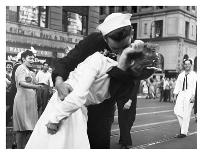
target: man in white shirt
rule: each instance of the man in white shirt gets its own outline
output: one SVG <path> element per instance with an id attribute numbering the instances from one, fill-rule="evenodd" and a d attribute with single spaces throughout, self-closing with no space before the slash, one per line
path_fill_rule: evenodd
<path id="1" fill-rule="evenodd" d="M 47 62 L 45 62 L 44 61 L 42 70 L 39 71 L 36 76 L 36 82 L 37 80 L 38 84 L 43 85 L 42 89 L 38 90 L 37 94 L 38 98 L 38 105 L 39 117 L 41 114 L 44 110 L 48 102 L 48 100 L 50 96 L 53 85 L 52 79 L 51 77 L 51 73 L 47 71 L 49 67 Z"/>
<path id="2" fill-rule="evenodd" d="M 192 62 L 191 58 L 183 61 L 184 67 L 184 71 L 180 73 L 176 82 L 175 88 L 174 91 L 174 98 L 176 102 L 176 104 L 174 108 L 174 112 L 176 115 L 178 119 L 180 126 L 180 130 L 181 128 L 180 134 L 176 137 L 179 138 L 183 138 L 187 136 L 189 125 L 191 113 L 194 103 L 195 98 L 196 82 L 197 79 L 196 74 L 195 72 L 191 70 Z"/>

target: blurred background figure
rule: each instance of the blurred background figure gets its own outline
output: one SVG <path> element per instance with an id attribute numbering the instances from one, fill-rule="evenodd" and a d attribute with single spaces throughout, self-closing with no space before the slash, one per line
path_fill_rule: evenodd
<path id="1" fill-rule="evenodd" d="M 12 122 L 11 119 L 12 121 L 12 100 L 11 95 L 12 97 L 11 88 L 12 84 L 11 86 L 12 81 L 11 76 L 12 76 L 13 64 L 11 61 L 7 61 L 6 64 L 6 126 L 10 125 L 8 124 Z"/>
<path id="2" fill-rule="evenodd" d="M 37 99 L 38 107 L 39 117 L 40 117 L 44 110 L 52 93 L 53 84 L 51 76 L 51 73 L 47 70 L 49 70 L 49 66 L 47 62 L 44 62 L 43 65 L 42 70 L 39 70 L 36 76 L 36 82 L 41 85 L 42 85 L 41 89 L 38 89 L 37 92 Z"/>
<path id="3" fill-rule="evenodd" d="M 154 92 L 155 98 L 159 97 L 158 96 L 158 81 L 156 77 L 156 75 L 153 75 L 152 79 L 153 78 Z"/>
<path id="4" fill-rule="evenodd" d="M 149 99 L 155 99 L 155 89 L 154 82 L 153 78 L 150 78 L 149 81 Z"/>
<path id="5" fill-rule="evenodd" d="M 193 109 L 194 107 L 194 115 L 195 113 L 196 123 L 197 121 L 197 82 L 196 84 L 195 97 L 194 105 Z M 194 70 L 197 74 L 197 59 L 198 58 L 194 59 Z"/>
<path id="6" fill-rule="evenodd" d="M 174 91 L 176 79 L 175 78 L 171 78 L 169 82 L 170 88 L 170 101 L 173 103 L 175 103 L 173 92 Z"/>
<path id="7" fill-rule="evenodd" d="M 170 103 L 170 89 L 169 82 L 169 78 L 165 78 L 164 83 L 163 90 L 164 88 L 164 100 L 162 101 L 166 102 L 169 101 Z"/>
<path id="8" fill-rule="evenodd" d="M 160 97 L 159 102 L 163 102 L 162 101 L 164 97 L 164 87 L 163 89 L 164 85 L 164 80 L 163 76 L 160 76 L 159 86 L 157 87 L 159 87 Z"/>
<path id="9" fill-rule="evenodd" d="M 141 84 L 142 88 L 142 92 L 144 96 L 147 96 L 148 95 L 148 91 L 147 80 L 142 80 Z"/>

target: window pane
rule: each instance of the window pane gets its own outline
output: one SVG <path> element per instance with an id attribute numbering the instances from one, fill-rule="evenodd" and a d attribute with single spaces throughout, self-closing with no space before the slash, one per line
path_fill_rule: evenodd
<path id="1" fill-rule="evenodd" d="M 114 13 L 114 6 L 110 6 L 109 9 L 109 13 Z"/>
<path id="2" fill-rule="evenodd" d="M 83 16 L 79 14 L 71 12 L 64 11 L 63 14 L 63 30 L 64 32 L 68 32 L 78 34 L 82 34 L 86 35 L 87 33 L 87 16 Z"/>
<path id="3" fill-rule="evenodd" d="M 8 21 L 17 22 L 17 6 L 6 6 L 6 20 Z"/>
<path id="4" fill-rule="evenodd" d="M 134 31 L 133 39 L 137 39 L 137 23 L 134 23 L 132 24 Z"/>
<path id="5" fill-rule="evenodd" d="M 133 13 L 137 13 L 137 6 L 132 6 L 132 11 Z"/>
<path id="6" fill-rule="evenodd" d="M 38 16 L 39 10 L 37 6 L 20 6 L 19 15 L 19 22 L 27 25 L 33 25 L 37 26 L 39 25 L 38 22 Z"/>
<path id="7" fill-rule="evenodd" d="M 47 9 L 46 11 L 46 6 L 40 6 L 40 27 L 46 27 L 46 18 L 47 14 L 46 16 Z"/>
<path id="8" fill-rule="evenodd" d="M 81 34 L 82 30 L 82 16 L 78 14 L 70 12 L 68 12 L 67 17 L 68 23 L 67 28 L 68 32 L 79 34 Z"/>
<path id="9" fill-rule="evenodd" d="M 105 12 L 105 7 L 101 6 L 100 9 L 100 15 L 103 15 Z"/>
<path id="10" fill-rule="evenodd" d="M 188 40 L 189 36 L 189 22 L 185 22 L 185 38 L 187 38 Z"/>
<path id="11" fill-rule="evenodd" d="M 160 21 L 155 21 L 155 37 L 162 37 L 163 31 L 163 20 L 158 20 Z"/>
<path id="12" fill-rule="evenodd" d="M 83 35 L 87 35 L 87 17 L 85 16 L 83 16 L 83 24 L 82 33 Z"/>

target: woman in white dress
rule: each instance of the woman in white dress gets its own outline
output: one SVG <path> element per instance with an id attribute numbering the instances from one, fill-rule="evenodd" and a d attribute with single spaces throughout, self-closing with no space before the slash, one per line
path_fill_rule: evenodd
<path id="1" fill-rule="evenodd" d="M 37 105 L 36 94 L 36 89 L 38 89 L 42 86 L 35 84 L 35 78 L 29 68 L 31 68 L 34 61 L 34 55 L 31 50 L 26 50 L 26 51 L 22 53 L 21 58 L 23 62 L 16 70 L 15 75 L 15 77 L 17 92 L 15 96 L 13 108 L 13 130 L 15 131 L 16 135 L 17 148 L 21 149 L 24 148 L 28 140 L 30 135 L 36 124 L 38 119 Z"/>
<path id="2" fill-rule="evenodd" d="M 58 96 L 58 92 L 54 93 L 47 106 L 45 110 L 38 121 L 30 138 L 25 148 L 47 149 L 45 148 L 64 148 L 62 149 L 69 148 L 73 149 L 76 148 L 82 148 L 89 149 L 90 147 L 87 132 L 87 115 L 86 106 L 93 104 L 98 104 L 107 99 L 111 97 L 108 90 L 110 79 L 107 73 L 113 66 L 117 66 L 122 69 L 123 67 L 130 66 L 129 60 L 127 59 L 127 55 L 131 53 L 140 52 L 140 47 L 143 47 L 143 42 L 138 42 L 136 47 L 138 47 L 136 52 L 135 47 L 130 46 L 126 48 L 118 59 L 118 62 L 111 59 L 105 56 L 98 52 L 90 56 L 81 63 L 77 67 L 74 71 L 70 73 L 69 77 L 66 81 L 66 83 L 72 85 L 73 90 L 62 102 Z M 48 133 L 47 124 L 51 123 L 61 124 L 57 132 L 53 134 Z"/>

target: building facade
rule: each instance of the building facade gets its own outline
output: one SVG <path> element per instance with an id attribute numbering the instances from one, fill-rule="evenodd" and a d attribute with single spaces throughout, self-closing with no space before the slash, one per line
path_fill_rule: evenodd
<path id="1" fill-rule="evenodd" d="M 140 39 L 146 42 L 151 42 L 159 45 L 159 51 L 162 55 L 164 59 L 164 72 L 166 76 L 171 77 L 176 75 L 181 69 L 183 57 L 186 55 L 193 59 L 197 59 L 197 6 L 100 6 L 100 22 L 102 22 L 108 14 L 115 12 L 120 12 L 131 13 L 133 14 L 131 20 L 132 25 L 135 31 L 134 36 L 135 39 Z"/>
<path id="2" fill-rule="evenodd" d="M 95 32 L 96 28 L 99 23 L 99 7 L 89 6 L 6 6 L 6 60 L 15 60 L 18 53 L 32 47 L 37 51 L 37 57 L 36 61 L 40 63 L 47 61 L 53 67 L 55 62 L 58 58 L 64 57 L 67 52 L 72 48 L 81 40 L 90 33 Z"/>

